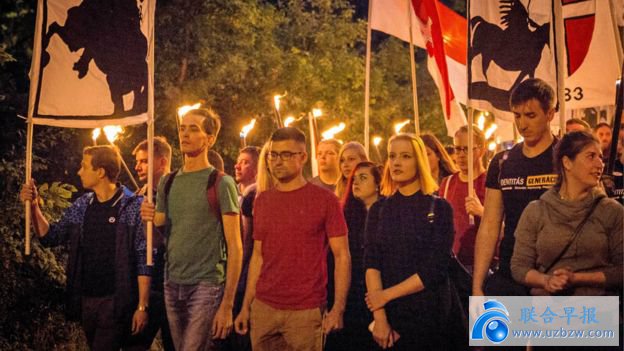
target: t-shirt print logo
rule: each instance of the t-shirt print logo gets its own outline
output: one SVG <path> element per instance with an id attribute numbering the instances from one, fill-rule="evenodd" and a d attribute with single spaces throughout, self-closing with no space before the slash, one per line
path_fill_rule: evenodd
<path id="1" fill-rule="evenodd" d="M 546 174 L 542 175 L 536 175 L 527 177 L 527 188 L 549 188 L 553 186 L 556 182 L 557 178 L 557 174 Z"/>

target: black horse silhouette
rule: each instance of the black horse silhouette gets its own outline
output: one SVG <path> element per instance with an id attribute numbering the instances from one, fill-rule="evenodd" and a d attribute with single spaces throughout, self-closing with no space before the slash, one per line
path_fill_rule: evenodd
<path id="1" fill-rule="evenodd" d="M 84 0 L 80 5 L 70 8 L 67 13 L 67 18 L 64 27 L 55 22 L 50 25 L 43 39 L 43 49 L 47 49 L 51 39 L 56 33 L 68 47 L 71 52 L 84 49 L 79 59 L 73 66 L 73 70 L 77 71 L 79 80 L 84 78 L 89 69 L 89 65 L 92 60 L 106 76 L 114 109 L 113 115 L 128 115 L 146 112 L 147 104 L 147 39 L 140 29 L 141 17 L 136 0 Z M 135 95 L 132 108 L 128 111 L 124 111 L 123 96 L 131 92 Z M 48 53 L 44 51 L 43 58 L 43 68 L 49 63 L 50 57 Z"/>
<path id="2" fill-rule="evenodd" d="M 486 82 L 471 83 L 471 88 L 477 96 L 481 93 L 494 95 L 493 105 L 499 109 L 509 110 L 508 101 L 509 93 L 527 77 L 534 78 L 536 69 L 541 61 L 542 52 L 545 46 L 549 44 L 550 23 L 538 24 L 530 18 L 527 10 L 530 4 L 525 8 L 519 0 L 500 0 L 500 9 L 503 28 L 488 22 L 478 15 L 470 20 L 470 28 L 472 35 L 472 41 L 469 53 L 469 64 L 476 56 L 481 55 L 483 75 L 487 78 L 487 71 L 492 60 L 500 67 L 507 71 L 520 71 L 519 75 L 508 91 L 503 90 L 492 87 Z"/>

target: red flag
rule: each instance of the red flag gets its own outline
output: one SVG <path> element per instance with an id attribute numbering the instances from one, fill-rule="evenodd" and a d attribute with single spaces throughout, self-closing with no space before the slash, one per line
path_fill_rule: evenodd
<path id="1" fill-rule="evenodd" d="M 417 25 L 419 26 L 429 58 L 428 63 L 429 70 L 438 87 L 448 130 L 451 133 L 465 123 L 465 117 L 462 110 L 457 104 L 454 93 L 449 80 L 449 72 L 446 59 L 447 53 L 445 52 L 447 48 L 457 57 L 459 62 L 465 62 L 465 38 L 457 44 L 449 38 L 448 43 L 454 43 L 445 45 L 445 39 L 441 23 L 439 11 L 453 12 L 435 0 L 412 0 L 412 6 L 417 18 Z M 461 29 L 457 29 L 455 33 L 461 33 Z M 460 50 L 464 50 L 462 55 Z M 454 33 L 449 31 L 446 33 Z"/>

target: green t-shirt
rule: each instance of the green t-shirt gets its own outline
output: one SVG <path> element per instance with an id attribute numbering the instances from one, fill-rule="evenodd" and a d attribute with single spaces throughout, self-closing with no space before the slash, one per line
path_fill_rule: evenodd
<path id="1" fill-rule="evenodd" d="M 200 282 L 207 282 L 220 285 L 225 279 L 226 247 L 221 223 L 216 217 L 207 200 L 206 191 L 209 175 L 216 169 L 209 168 L 193 172 L 183 172 L 179 170 L 171 186 L 168 197 L 168 206 L 165 205 L 164 192 L 164 185 L 167 177 L 162 178 L 158 187 L 157 205 L 156 210 L 166 214 L 168 220 L 171 225 L 169 234 L 167 238 L 166 265 L 168 279 L 178 284 L 196 284 Z M 219 184 L 217 193 L 222 214 L 239 212 L 236 187 L 233 178 L 229 176 L 224 176 Z"/>

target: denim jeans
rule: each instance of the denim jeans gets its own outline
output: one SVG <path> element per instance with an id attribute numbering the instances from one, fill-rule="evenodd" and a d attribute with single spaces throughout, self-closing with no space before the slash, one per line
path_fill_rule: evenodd
<path id="1" fill-rule="evenodd" d="M 214 317 L 220 305 L 223 295 L 223 286 L 202 282 L 190 285 L 178 284 L 166 280 L 164 289 L 167 314 L 172 338 L 176 350 L 190 351 L 195 350 L 215 350 L 216 346 L 215 342 L 212 338 L 211 330 Z"/>

